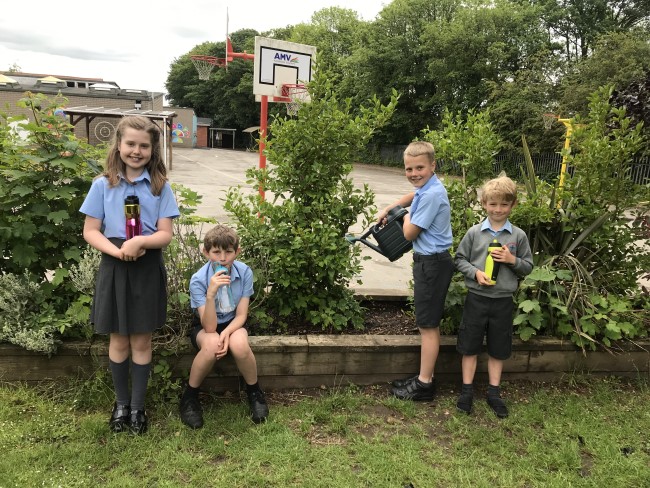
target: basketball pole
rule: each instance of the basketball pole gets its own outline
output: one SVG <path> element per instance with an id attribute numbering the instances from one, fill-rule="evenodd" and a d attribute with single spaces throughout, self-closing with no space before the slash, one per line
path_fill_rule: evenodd
<path id="1" fill-rule="evenodd" d="M 267 129 L 268 109 L 268 95 L 261 95 L 260 120 L 260 133 L 259 156 L 259 169 L 266 169 L 266 158 L 264 154 L 265 146 L 264 140 L 266 136 Z M 246 52 L 240 53 L 234 53 L 231 42 L 228 36 L 226 38 L 226 62 L 235 58 L 251 60 L 255 60 L 255 55 Z M 265 197 L 265 192 L 262 184 L 259 185 L 259 195 L 263 201 Z"/>
<path id="2" fill-rule="evenodd" d="M 267 130 L 268 108 L 268 95 L 261 95 L 260 122 L 260 133 L 259 156 L 259 169 L 266 169 L 266 158 L 264 153 L 265 147 L 265 139 Z M 259 193 L 262 200 L 265 200 L 265 193 L 263 185 L 260 182 Z"/>

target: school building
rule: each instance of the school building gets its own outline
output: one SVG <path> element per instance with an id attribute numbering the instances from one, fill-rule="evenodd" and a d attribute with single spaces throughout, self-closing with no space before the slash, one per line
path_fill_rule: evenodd
<path id="1" fill-rule="evenodd" d="M 171 151 L 171 146 L 190 147 L 208 147 L 211 119 L 197 118 L 193 109 L 180 107 L 164 107 L 164 93 L 137 89 L 123 89 L 116 82 L 95 78 L 45 74 L 0 71 L 0 108 L 10 116 L 23 115 L 32 119 L 34 114 L 28 109 L 18 107 L 17 103 L 28 92 L 43 94 L 49 98 L 64 97 L 62 105 L 54 112 L 67 118 L 74 127 L 75 135 L 80 138 L 85 138 L 93 145 L 109 141 L 113 134 L 118 119 L 126 115 L 138 114 L 150 117 L 160 128 L 167 127 L 165 145 Z"/>

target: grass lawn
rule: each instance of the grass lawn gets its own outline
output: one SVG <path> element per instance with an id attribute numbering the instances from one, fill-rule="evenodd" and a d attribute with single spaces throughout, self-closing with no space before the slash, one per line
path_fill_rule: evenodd
<path id="1" fill-rule="evenodd" d="M 142 436 L 109 433 L 107 423 L 113 399 L 106 378 L 36 387 L 0 384 L 0 487 L 60 486 L 173 487 L 188 485 L 196 487 L 459 487 L 650 487 L 650 391 L 647 381 L 573 376 L 560 383 L 509 382 L 502 386 L 511 413 L 508 419 L 498 420 L 483 400 L 485 385 L 477 386 L 473 415 L 467 416 L 455 410 L 456 391 L 453 385 L 442 385 L 434 403 L 411 403 L 389 398 L 387 385 L 269 393 L 270 421 L 258 426 L 248 419 L 248 407 L 238 395 L 204 396 L 205 428 L 193 432 L 179 421 L 177 401 L 149 404 L 150 431 Z"/>

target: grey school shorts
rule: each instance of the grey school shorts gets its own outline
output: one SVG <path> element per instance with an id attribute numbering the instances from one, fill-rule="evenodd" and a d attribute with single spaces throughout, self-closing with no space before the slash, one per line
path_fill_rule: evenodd
<path id="1" fill-rule="evenodd" d="M 454 266 L 452 258 L 448 251 L 430 255 L 413 254 L 414 303 L 417 328 L 435 328 L 439 326 L 444 313 L 444 307 L 447 293 L 454 271 Z"/>
<path id="2" fill-rule="evenodd" d="M 472 356 L 481 353 L 484 337 L 487 337 L 487 351 L 490 356 L 496 359 L 503 360 L 507 359 L 511 356 L 512 348 L 513 319 L 514 305 L 513 297 L 491 298 L 469 292 L 466 296 L 461 323 L 459 327 L 457 343 L 457 350 L 460 354 Z"/>

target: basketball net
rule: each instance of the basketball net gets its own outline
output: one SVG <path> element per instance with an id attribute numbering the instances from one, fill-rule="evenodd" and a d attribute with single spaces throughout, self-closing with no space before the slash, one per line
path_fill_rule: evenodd
<path id="1" fill-rule="evenodd" d="M 292 116 L 296 116 L 302 104 L 309 101 L 309 94 L 307 88 L 302 84 L 285 84 L 282 88 L 282 94 L 284 97 L 288 97 L 289 101 L 284 102 L 286 106 L 287 115 Z"/>
<path id="2" fill-rule="evenodd" d="M 194 65 L 197 70 L 199 79 L 202 80 L 209 80 L 212 69 L 216 66 L 225 66 L 225 58 L 218 58 L 210 56 L 196 55 L 192 55 L 191 59 Z"/>
<path id="3" fill-rule="evenodd" d="M 546 113 L 542 115 L 543 119 L 543 122 L 545 130 L 550 130 L 552 127 L 553 123 L 557 120 L 557 116 L 554 114 L 550 113 Z"/>

